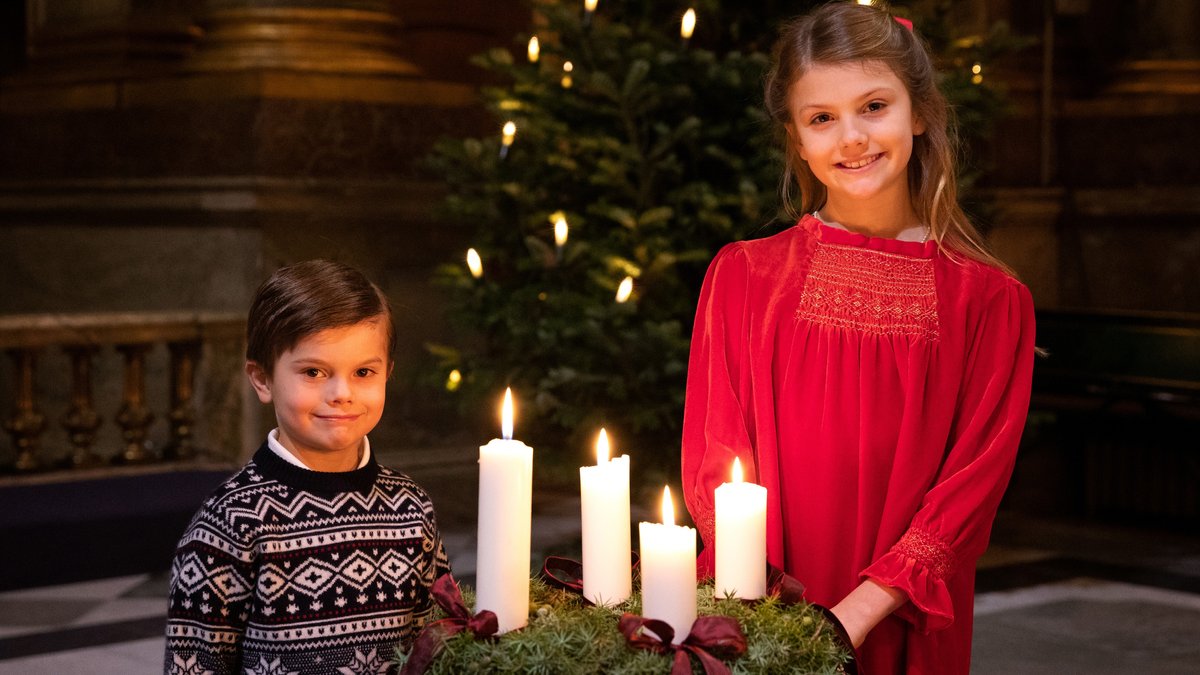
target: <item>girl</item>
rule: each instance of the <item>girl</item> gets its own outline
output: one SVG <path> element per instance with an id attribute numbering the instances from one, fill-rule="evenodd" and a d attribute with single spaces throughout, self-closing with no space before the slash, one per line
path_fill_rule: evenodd
<path id="1" fill-rule="evenodd" d="M 986 546 L 994 515 L 1011 472 L 1028 405 L 1033 357 L 1033 308 L 1029 292 L 985 248 L 957 204 L 948 104 L 937 89 L 930 56 L 911 29 L 877 8 L 836 1 L 785 26 L 767 83 L 765 102 L 786 144 L 785 203 L 790 205 L 794 180 L 804 214 L 796 226 L 771 238 L 728 245 L 713 260 L 702 289 L 692 342 L 683 435 L 683 492 L 706 545 L 701 573 L 712 573 L 713 489 L 728 478 L 734 457 L 753 467 L 754 481 L 768 488 L 768 559 L 806 585 L 809 601 L 830 607 L 844 626 L 866 674 L 969 672 L 975 562 Z"/>

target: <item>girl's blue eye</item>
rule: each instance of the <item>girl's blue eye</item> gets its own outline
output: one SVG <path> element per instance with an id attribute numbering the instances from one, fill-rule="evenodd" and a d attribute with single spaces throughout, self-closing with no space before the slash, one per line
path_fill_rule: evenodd
<path id="1" fill-rule="evenodd" d="M 876 112 L 882 110 L 887 105 L 881 101 L 873 101 L 867 105 L 867 110 L 870 112 Z"/>
<path id="2" fill-rule="evenodd" d="M 820 114 L 815 116 L 811 119 L 810 123 L 815 124 L 819 124 L 824 123 L 830 120 L 832 118 L 827 114 Z"/>

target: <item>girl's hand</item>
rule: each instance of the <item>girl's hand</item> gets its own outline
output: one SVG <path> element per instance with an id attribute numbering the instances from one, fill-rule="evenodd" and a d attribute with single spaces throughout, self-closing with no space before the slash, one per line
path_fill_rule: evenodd
<path id="1" fill-rule="evenodd" d="M 831 610 L 842 624 L 856 649 L 862 644 L 868 634 L 876 625 L 906 602 L 906 598 L 901 591 L 881 584 L 868 578 L 836 605 Z"/>

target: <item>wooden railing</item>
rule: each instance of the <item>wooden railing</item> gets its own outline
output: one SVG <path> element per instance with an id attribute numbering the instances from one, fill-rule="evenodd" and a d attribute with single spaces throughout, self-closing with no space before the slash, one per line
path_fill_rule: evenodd
<path id="1" fill-rule="evenodd" d="M 0 471 L 25 473 L 55 469 L 92 467 L 110 464 L 142 464 L 165 460 L 191 460 L 199 455 L 194 436 L 198 412 L 195 404 L 196 378 L 201 359 L 219 346 L 237 362 L 244 334 L 244 317 L 236 314 L 192 313 L 117 313 L 105 314 L 0 315 L 0 350 L 6 351 L 12 360 L 12 383 L 0 382 L 12 392 L 11 410 L 1 419 L 15 451 L 13 461 L 0 463 Z M 121 400 L 99 405 L 93 393 L 96 359 L 107 359 L 120 358 Z M 147 400 L 147 358 L 162 344 L 169 354 L 167 398 L 161 402 Z M 40 397 L 39 362 L 65 358 L 69 363 L 69 387 L 61 396 Z M 95 446 L 97 431 L 109 414 L 120 430 L 120 443 L 115 452 L 100 453 Z M 59 419 L 67 442 L 51 449 L 42 441 L 55 431 L 48 419 L 47 405 L 63 407 Z M 160 414 L 167 424 L 170 438 L 158 449 L 147 443 L 148 432 Z"/>

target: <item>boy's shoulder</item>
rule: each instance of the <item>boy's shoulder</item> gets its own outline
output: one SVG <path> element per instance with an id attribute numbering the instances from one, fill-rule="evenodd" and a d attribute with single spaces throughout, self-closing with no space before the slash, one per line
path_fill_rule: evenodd
<path id="1" fill-rule="evenodd" d="M 380 464 L 376 481 L 379 488 L 386 492 L 396 494 L 403 494 L 414 500 L 421 502 L 423 506 L 431 504 L 430 498 L 427 492 L 423 487 L 407 474 L 392 467 Z"/>
<path id="2" fill-rule="evenodd" d="M 275 483 L 275 481 L 267 477 L 252 457 L 245 465 L 213 489 L 205 503 L 210 504 L 217 504 L 224 503 L 231 499 L 244 499 L 249 491 L 255 491 L 259 492 Z"/>

